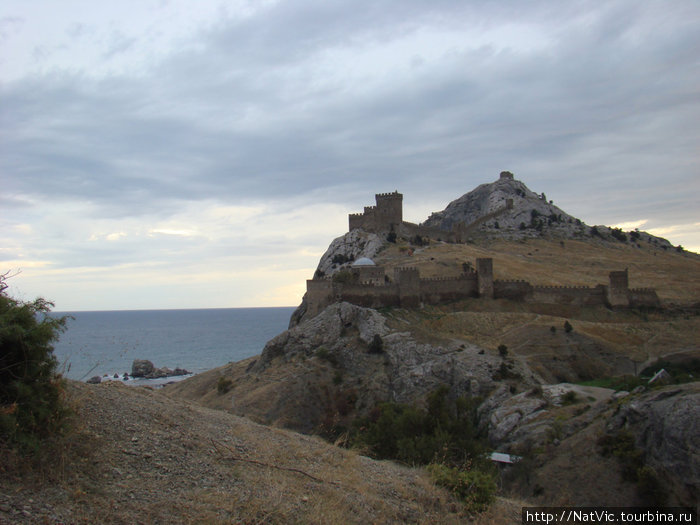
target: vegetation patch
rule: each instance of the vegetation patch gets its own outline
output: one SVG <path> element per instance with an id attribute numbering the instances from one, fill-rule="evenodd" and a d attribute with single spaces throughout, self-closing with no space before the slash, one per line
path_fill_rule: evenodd
<path id="1" fill-rule="evenodd" d="M 677 384 L 697 381 L 700 376 L 700 359 L 695 358 L 681 362 L 672 362 L 665 360 L 659 360 L 646 368 L 641 373 L 642 376 L 650 378 L 662 369 L 666 371 L 670 377 L 667 383 Z"/>
<path id="2" fill-rule="evenodd" d="M 645 463 L 644 451 L 636 447 L 634 437 L 629 430 L 621 430 L 615 433 L 603 435 L 598 441 L 598 446 L 601 454 L 605 457 L 615 457 L 619 463 L 623 479 L 630 482 L 636 483 L 637 491 L 640 498 L 651 505 L 660 506 L 665 504 L 668 496 L 664 487 L 653 468 Z"/>
<path id="3" fill-rule="evenodd" d="M 392 459 L 411 465 L 430 465 L 429 469 L 436 483 L 451 490 L 473 510 L 483 510 L 493 499 L 497 487 L 490 471 L 491 466 L 484 457 L 486 447 L 477 434 L 476 408 L 479 400 L 465 398 L 449 399 L 449 388 L 443 385 L 427 396 L 425 407 L 395 403 L 382 403 L 367 417 L 358 419 L 354 422 L 350 440 L 351 445 L 364 451 L 376 459 Z"/>
<path id="4" fill-rule="evenodd" d="M 57 371 L 57 363 L 51 343 L 56 340 L 65 327 L 67 317 L 56 318 L 49 315 L 53 304 L 40 298 L 32 302 L 24 302 L 13 299 L 5 294 L 6 287 L 4 274 L 0 279 L 0 445 L 18 449 L 22 453 L 32 454 L 38 452 L 44 442 L 63 433 L 69 412 L 64 401 L 64 381 Z"/>
<path id="5" fill-rule="evenodd" d="M 496 482 L 490 474 L 477 470 L 470 470 L 466 471 L 440 464 L 431 464 L 427 468 L 433 479 L 436 484 L 450 490 L 455 496 L 464 501 L 467 507 L 471 510 L 479 512 L 487 509 L 490 504 L 494 501 L 497 488 Z"/>
<path id="6" fill-rule="evenodd" d="M 233 381 L 227 377 L 221 376 L 217 382 L 217 390 L 218 394 L 222 395 L 230 391 L 233 385 Z"/>

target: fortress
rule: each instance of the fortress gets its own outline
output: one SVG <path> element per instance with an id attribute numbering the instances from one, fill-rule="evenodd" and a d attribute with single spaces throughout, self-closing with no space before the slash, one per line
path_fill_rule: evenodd
<path id="1" fill-rule="evenodd" d="M 593 287 L 579 286 L 570 287 L 533 285 L 525 280 L 516 281 L 494 280 L 492 258 L 476 258 L 476 269 L 468 268 L 457 277 L 439 278 L 421 278 L 418 268 L 408 267 L 395 268 L 392 275 L 369 259 L 363 258 L 354 262 L 348 270 L 343 270 L 330 277 L 323 277 L 307 280 L 307 312 L 314 317 L 331 303 L 343 301 L 371 308 L 390 307 L 414 308 L 426 304 L 438 304 L 474 297 L 505 299 L 534 303 L 588 306 L 601 305 L 616 307 L 643 306 L 659 306 L 659 299 L 654 289 L 629 289 L 627 270 L 610 272 L 608 284 L 599 284 Z M 349 228 L 380 234 L 394 233 L 412 237 L 416 235 L 451 242 L 463 242 L 464 235 L 476 226 L 513 207 L 512 199 L 507 199 L 503 207 L 467 225 L 459 224 L 450 232 L 404 222 L 402 211 L 403 194 L 396 192 L 375 195 L 376 205 L 365 207 L 363 214 L 349 214 Z M 509 172 L 502 172 L 501 178 L 513 178 Z"/>
<path id="2" fill-rule="evenodd" d="M 523 280 L 513 281 L 493 279 L 493 260 L 489 258 L 476 258 L 476 270 L 469 269 L 457 277 L 447 278 L 421 278 L 417 268 L 407 267 L 395 268 L 393 278 L 387 275 L 383 267 L 375 265 L 371 260 L 364 258 L 357 260 L 341 278 L 335 277 L 307 280 L 307 312 L 313 317 L 334 302 L 346 301 L 361 306 L 373 308 L 390 307 L 416 308 L 426 304 L 435 305 L 475 297 L 494 299 L 506 299 L 531 303 L 589 306 L 602 305 L 617 307 L 642 306 L 659 306 L 659 299 L 654 289 L 629 289 L 627 270 L 610 272 L 608 284 L 599 284 L 595 287 L 577 286 L 537 286 Z"/>

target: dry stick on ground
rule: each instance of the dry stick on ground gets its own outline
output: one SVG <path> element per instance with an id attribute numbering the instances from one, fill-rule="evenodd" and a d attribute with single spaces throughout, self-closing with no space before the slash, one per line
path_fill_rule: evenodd
<path id="1" fill-rule="evenodd" d="M 334 481 L 329 481 L 321 479 L 299 469 L 290 467 L 285 467 L 261 461 L 245 458 L 235 455 L 235 451 L 230 447 L 218 441 L 211 439 L 212 444 L 213 444 L 221 454 L 221 448 L 225 449 L 230 453 L 227 457 L 235 461 L 239 461 L 284 471 L 295 472 L 303 475 L 317 482 L 326 483 L 338 486 L 341 484 Z"/>

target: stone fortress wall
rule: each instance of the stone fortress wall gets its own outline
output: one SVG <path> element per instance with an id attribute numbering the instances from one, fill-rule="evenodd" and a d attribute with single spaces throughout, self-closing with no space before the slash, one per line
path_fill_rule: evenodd
<path id="1" fill-rule="evenodd" d="M 417 268 L 395 268 L 393 279 L 386 275 L 382 266 L 366 266 L 352 267 L 351 271 L 355 278 L 350 282 L 338 282 L 331 277 L 307 281 L 307 310 L 313 317 L 333 302 L 346 301 L 361 306 L 374 308 L 389 307 L 415 308 L 426 304 L 437 305 L 473 297 L 496 299 L 506 299 L 531 303 L 588 306 L 604 305 L 611 306 L 659 306 L 659 299 L 654 289 L 629 289 L 627 285 L 627 270 L 610 272 L 608 285 L 600 284 L 594 287 L 578 286 L 545 286 L 533 285 L 526 281 L 505 281 L 493 279 L 493 259 L 480 257 L 476 262 L 477 270 L 463 273 L 457 277 L 445 278 L 421 278 Z"/>
<path id="2" fill-rule="evenodd" d="M 393 278 L 387 275 L 383 267 L 370 264 L 350 267 L 352 278 L 342 282 L 329 277 L 307 280 L 307 311 L 313 316 L 334 302 L 345 301 L 362 306 L 375 308 L 384 307 L 417 307 L 424 304 L 438 304 L 474 297 L 505 299 L 535 303 L 590 306 L 598 305 L 621 306 L 659 306 L 659 299 L 654 289 L 629 289 L 627 270 L 610 272 L 608 285 L 600 284 L 594 287 L 578 286 L 545 286 L 533 285 L 524 280 L 512 281 L 494 280 L 493 260 L 489 258 L 476 259 L 476 270 L 470 270 L 454 278 L 421 278 L 417 268 L 395 268 Z M 472 228 L 512 208 L 512 199 L 502 208 L 467 225 L 459 225 L 451 233 L 402 221 L 402 207 L 403 195 L 396 192 L 375 195 L 376 205 L 365 207 L 363 214 L 349 214 L 349 230 L 357 228 L 376 233 L 394 233 L 411 236 L 417 235 L 451 242 L 460 242 Z M 510 172 L 502 172 L 500 178 L 513 178 Z"/>

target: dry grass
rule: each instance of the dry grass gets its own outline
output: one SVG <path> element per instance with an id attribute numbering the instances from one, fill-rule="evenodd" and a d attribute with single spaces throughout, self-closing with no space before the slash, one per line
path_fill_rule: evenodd
<path id="1" fill-rule="evenodd" d="M 387 462 L 377 462 L 326 443 L 320 439 L 277 428 L 264 427 L 233 415 L 170 399 L 159 392 L 117 384 L 72 386 L 73 397 L 80 405 L 78 413 L 83 426 L 72 435 L 84 446 L 65 450 L 65 471 L 59 479 L 35 470 L 9 475 L 6 456 L 0 464 L 4 474 L 0 480 L 0 522 L 29 523 L 47 521 L 122 523 L 436 523 L 458 523 L 463 517 L 463 507 L 445 491 L 432 485 L 422 470 L 410 469 Z"/>
<path id="2" fill-rule="evenodd" d="M 590 241 L 563 241 L 548 239 L 530 239 L 526 241 L 494 241 L 486 245 L 434 243 L 427 247 L 419 249 L 411 256 L 400 246 L 392 246 L 381 253 L 377 260 L 378 264 L 384 264 L 393 274 L 393 268 L 407 265 L 418 267 L 423 277 L 446 276 L 455 276 L 460 273 L 464 262 L 475 263 L 476 258 L 493 257 L 495 278 L 504 280 L 523 279 L 537 285 L 578 286 L 593 286 L 607 283 L 609 271 L 629 268 L 630 288 L 655 288 L 662 301 L 683 304 L 690 304 L 700 301 L 700 256 L 690 253 L 678 253 L 672 250 L 665 251 L 648 245 L 619 244 Z"/>

